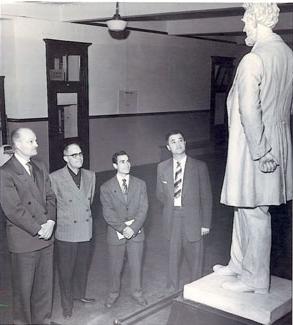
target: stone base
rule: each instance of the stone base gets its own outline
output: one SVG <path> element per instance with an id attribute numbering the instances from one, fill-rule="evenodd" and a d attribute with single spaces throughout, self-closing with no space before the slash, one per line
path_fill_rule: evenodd
<path id="1" fill-rule="evenodd" d="M 273 276 L 271 278 L 271 286 L 270 293 L 264 295 L 252 293 L 238 293 L 223 289 L 221 286 L 223 282 L 232 281 L 235 279 L 234 277 L 222 276 L 212 273 L 198 280 L 184 286 L 183 298 L 198 303 L 229 313 L 263 324 L 271 324 L 285 315 L 290 312 L 292 308 L 291 281 Z"/>

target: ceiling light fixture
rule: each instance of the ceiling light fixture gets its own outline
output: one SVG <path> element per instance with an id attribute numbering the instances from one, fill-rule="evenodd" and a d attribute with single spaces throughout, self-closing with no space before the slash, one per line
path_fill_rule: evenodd
<path id="1" fill-rule="evenodd" d="M 122 31 L 126 28 L 127 24 L 127 21 L 122 20 L 120 15 L 119 12 L 119 2 L 116 2 L 116 11 L 114 15 L 111 20 L 109 20 L 106 22 L 109 30 L 112 31 Z"/>

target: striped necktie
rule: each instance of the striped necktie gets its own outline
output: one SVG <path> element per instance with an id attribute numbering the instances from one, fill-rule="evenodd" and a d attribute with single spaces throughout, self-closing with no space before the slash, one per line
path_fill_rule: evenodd
<path id="1" fill-rule="evenodd" d="M 30 176 L 34 179 L 32 180 L 35 180 L 33 169 L 31 162 L 27 162 L 26 164 L 28 167 L 30 172 Z"/>
<path id="2" fill-rule="evenodd" d="M 182 188 L 181 190 L 182 176 L 182 169 L 181 165 L 179 161 L 177 161 L 176 169 L 175 173 L 174 184 L 174 198 L 177 198 L 181 196 Z"/>
<path id="3" fill-rule="evenodd" d="M 122 181 L 122 190 L 124 194 L 126 194 L 128 189 L 127 187 L 127 183 L 125 178 L 123 178 Z"/>

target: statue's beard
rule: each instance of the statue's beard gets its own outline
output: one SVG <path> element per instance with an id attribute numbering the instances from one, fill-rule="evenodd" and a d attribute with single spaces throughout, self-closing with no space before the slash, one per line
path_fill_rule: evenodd
<path id="1" fill-rule="evenodd" d="M 247 33 L 247 36 L 245 40 L 246 45 L 249 46 L 254 46 L 254 45 L 256 41 L 256 30 L 252 32 L 251 31 L 248 35 Z"/>

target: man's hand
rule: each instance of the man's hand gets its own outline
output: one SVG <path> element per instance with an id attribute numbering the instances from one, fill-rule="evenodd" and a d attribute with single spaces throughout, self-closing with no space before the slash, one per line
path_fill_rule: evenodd
<path id="1" fill-rule="evenodd" d="M 47 222 L 41 225 L 41 228 L 38 233 L 39 237 L 39 239 L 43 239 L 48 240 L 52 235 L 54 228 L 55 222 L 52 220 L 48 220 Z"/>
<path id="2" fill-rule="evenodd" d="M 270 173 L 274 172 L 279 164 L 276 158 L 269 152 L 266 155 L 259 159 L 259 168 L 261 172 L 266 173 Z"/>
<path id="3" fill-rule="evenodd" d="M 210 230 L 211 229 L 207 228 L 202 227 L 201 230 L 201 235 L 204 236 L 208 234 L 209 234 Z"/>
<path id="4" fill-rule="evenodd" d="M 134 234 L 134 232 L 131 227 L 127 226 L 123 229 L 123 234 L 126 239 L 131 239 Z"/>

